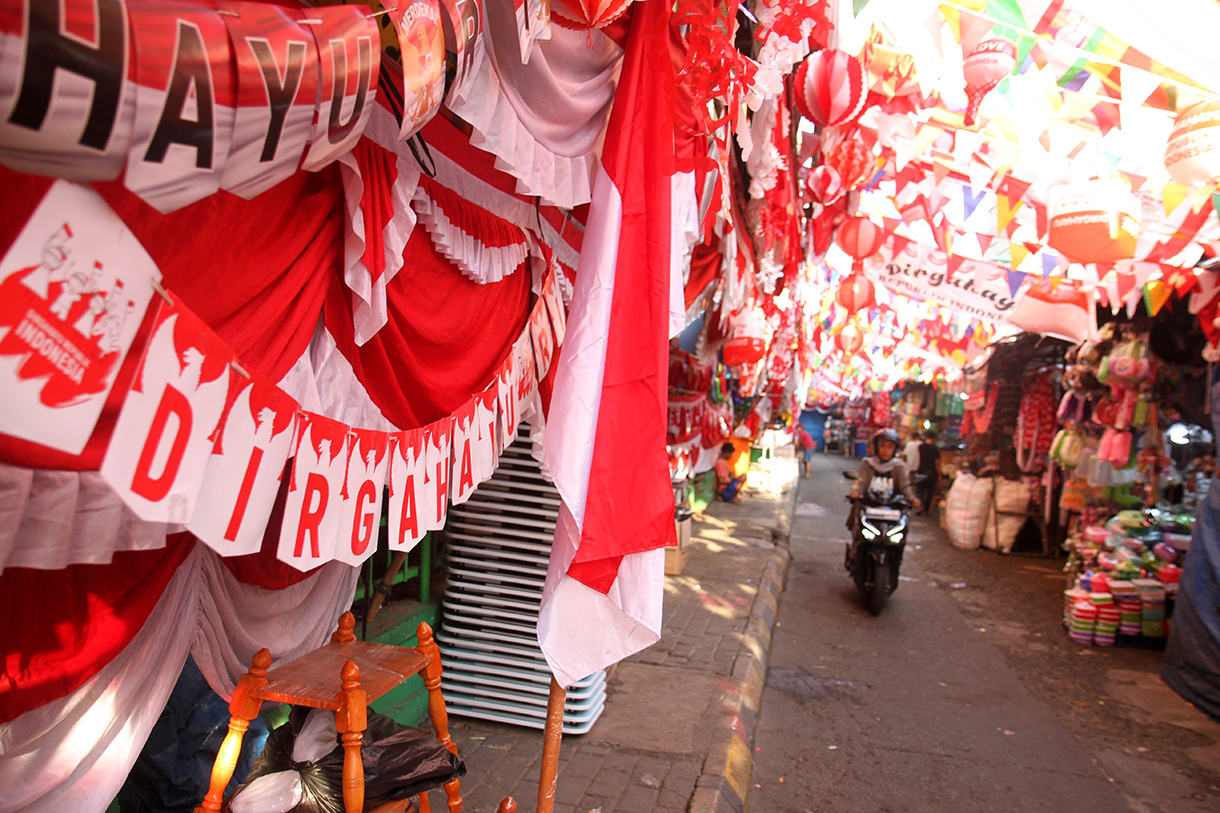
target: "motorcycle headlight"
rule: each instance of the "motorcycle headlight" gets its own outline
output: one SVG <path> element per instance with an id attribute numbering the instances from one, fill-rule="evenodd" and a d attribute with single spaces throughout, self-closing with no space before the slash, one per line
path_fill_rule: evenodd
<path id="1" fill-rule="evenodd" d="M 880 530 L 870 523 L 866 519 L 861 521 L 861 530 L 864 538 L 869 540 L 876 539 L 880 534 Z"/>
<path id="2" fill-rule="evenodd" d="M 887 530 L 887 537 L 891 539 L 899 539 L 902 537 L 906 527 L 905 525 L 899 525 Z"/>

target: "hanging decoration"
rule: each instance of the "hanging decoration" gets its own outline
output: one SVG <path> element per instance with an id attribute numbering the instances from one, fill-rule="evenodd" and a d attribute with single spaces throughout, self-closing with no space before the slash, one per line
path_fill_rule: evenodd
<path id="1" fill-rule="evenodd" d="M 762 359 L 766 351 L 765 330 L 765 323 L 753 309 L 747 309 L 733 317 L 730 337 L 725 343 L 723 349 L 723 362 L 730 367 L 756 363 Z"/>
<path id="2" fill-rule="evenodd" d="M 805 183 L 814 202 L 823 205 L 831 204 L 843 195 L 845 190 L 842 178 L 837 169 L 831 166 L 823 164 L 814 168 L 809 174 Z"/>
<path id="3" fill-rule="evenodd" d="M 841 282 L 836 291 L 835 300 L 850 313 L 854 314 L 867 308 L 875 303 L 875 292 L 873 283 L 860 272 L 854 272 Z"/>
<path id="4" fill-rule="evenodd" d="M 1166 144 L 1164 162 L 1166 168 L 1175 181 L 1186 186 L 1203 185 L 1220 180 L 1220 102 L 1213 100 L 1194 105 L 1180 112 L 1175 120 L 1173 130 Z"/>
<path id="5" fill-rule="evenodd" d="M 570 28 L 587 29 L 600 29 L 612 23 L 624 14 L 632 0 L 555 0 L 551 4 L 551 13 L 553 18 L 562 25 Z"/>
<path id="6" fill-rule="evenodd" d="M 838 227 L 836 238 L 839 245 L 848 255 L 854 258 L 853 272 L 863 271 L 863 260 L 877 253 L 885 242 L 886 234 L 882 228 L 865 216 L 858 215 L 848 219 Z"/>
<path id="7" fill-rule="evenodd" d="M 846 137 L 828 150 L 824 157 L 825 164 L 836 171 L 841 179 L 844 190 L 853 190 L 858 188 L 870 179 L 876 168 L 876 160 L 873 154 L 863 142 L 853 137 Z"/>
<path id="8" fill-rule="evenodd" d="M 849 358 L 862 350 L 864 343 L 864 331 L 855 320 L 845 325 L 835 336 L 835 346 Z"/>
<path id="9" fill-rule="evenodd" d="M 962 68 L 966 83 L 966 91 L 969 102 L 964 118 L 965 126 L 973 126 L 983 99 L 1006 76 L 1013 70 L 1016 64 L 1016 49 L 1013 43 L 1006 39 L 994 38 L 979 43 L 963 61 Z"/>
<path id="10" fill-rule="evenodd" d="M 844 125 L 853 121 L 864 111 L 867 92 L 863 67 L 857 58 L 842 51 L 826 49 L 814 53 L 803 62 L 794 76 L 796 104 L 800 113 L 821 127 Z"/>
<path id="11" fill-rule="evenodd" d="M 1048 245 L 1071 260 L 1081 263 L 1111 263 L 1132 258 L 1140 232 L 1140 203 L 1120 179 L 1108 179 L 1053 187 L 1050 191 Z"/>

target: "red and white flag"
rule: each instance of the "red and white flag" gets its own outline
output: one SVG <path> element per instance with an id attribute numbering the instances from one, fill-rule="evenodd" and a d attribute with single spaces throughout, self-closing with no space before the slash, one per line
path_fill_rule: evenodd
<path id="1" fill-rule="evenodd" d="M 667 410 L 672 150 L 673 127 L 665 94 L 675 85 L 668 50 L 669 2 L 645 0 L 635 4 L 623 65 L 594 192 L 547 424 L 545 459 L 563 499 L 537 628 L 541 647 L 559 684 L 566 687 L 660 639 L 663 587 L 663 547 L 675 540 L 674 508 L 665 443 Z"/>

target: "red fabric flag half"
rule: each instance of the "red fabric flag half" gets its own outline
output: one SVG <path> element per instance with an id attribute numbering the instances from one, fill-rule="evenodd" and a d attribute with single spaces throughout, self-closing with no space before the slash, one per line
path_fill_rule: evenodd
<path id="1" fill-rule="evenodd" d="M 670 5 L 663 0 L 645 0 L 634 6 L 622 71 L 595 186 L 547 426 L 545 457 L 562 499 L 538 625 L 539 643 L 559 684 L 566 687 L 659 640 L 663 589 L 663 547 L 674 540 L 673 500 L 666 450 L 672 151 L 673 126 L 664 94 L 676 85 L 667 49 Z"/>

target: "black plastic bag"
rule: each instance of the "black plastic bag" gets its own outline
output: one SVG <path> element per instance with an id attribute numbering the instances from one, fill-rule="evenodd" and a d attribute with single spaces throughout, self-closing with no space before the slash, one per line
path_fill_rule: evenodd
<path id="1" fill-rule="evenodd" d="M 436 737 L 419 729 L 403 726 L 383 715 L 370 714 L 360 753 L 363 760 L 366 808 L 391 800 L 400 800 L 441 786 L 452 779 L 465 776 L 465 766 L 462 760 L 443 746 Z M 282 813 L 344 813 L 342 786 L 343 749 L 337 737 L 335 747 L 322 758 L 309 762 L 294 762 L 292 755 L 297 736 L 301 731 L 310 712 L 333 716 L 333 712 L 295 707 L 284 725 L 272 732 L 262 753 L 256 760 L 246 780 L 236 791 L 231 801 L 260 777 L 283 771 L 294 771 L 299 775 L 302 790 L 300 803 L 285 809 Z"/>

